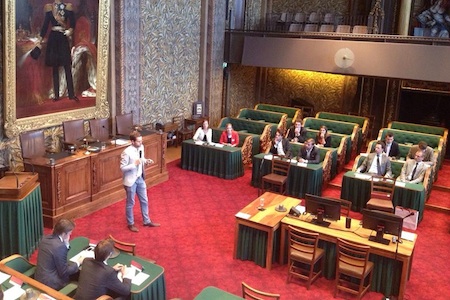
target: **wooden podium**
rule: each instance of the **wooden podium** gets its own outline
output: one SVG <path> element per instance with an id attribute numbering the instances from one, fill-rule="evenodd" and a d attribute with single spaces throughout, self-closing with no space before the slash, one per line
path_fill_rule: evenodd
<path id="1" fill-rule="evenodd" d="M 37 182 L 38 178 L 38 173 L 26 172 L 6 172 L 4 177 L 0 179 L 0 198 L 5 198 L 9 200 L 21 199 L 27 194 L 34 188 L 36 187 L 35 183 Z"/>

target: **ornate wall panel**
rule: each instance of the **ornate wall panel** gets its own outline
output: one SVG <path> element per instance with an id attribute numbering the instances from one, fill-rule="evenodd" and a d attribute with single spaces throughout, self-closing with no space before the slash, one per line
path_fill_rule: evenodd
<path id="1" fill-rule="evenodd" d="M 192 0 L 153 1 L 141 1 L 140 10 L 141 14 L 140 19 L 140 60 L 136 62 L 140 65 L 140 90 L 141 106 L 135 109 L 140 109 L 140 123 L 168 122 L 175 115 L 191 116 L 192 103 L 197 100 L 198 90 L 200 21 L 201 2 Z"/>
<path id="2" fill-rule="evenodd" d="M 211 69 L 209 73 L 211 74 L 211 78 L 209 78 L 210 84 L 210 91 L 206 91 L 209 95 L 209 115 L 211 124 L 218 124 L 222 116 L 222 107 L 223 75 L 224 39 L 225 22 L 220 20 L 225 20 L 226 16 L 226 10 L 225 1 L 216 1 L 212 0 L 213 5 L 212 18 L 208 30 L 211 30 L 212 48 L 210 62 Z"/>
<path id="3" fill-rule="evenodd" d="M 294 0 L 273 0 L 272 12 L 288 12 L 292 13 L 297 12 L 319 12 L 323 13 L 332 12 L 336 14 L 344 14 L 349 13 L 347 12 L 349 0 L 332 0 L 334 1 L 326 0 L 306 0 L 302 1 Z"/>
<path id="4" fill-rule="evenodd" d="M 346 102 L 354 100 L 357 86 L 357 77 L 320 73 L 316 72 L 293 70 L 273 69 L 269 69 L 267 83 L 266 102 L 275 103 L 282 105 L 289 105 L 291 99 L 299 98 L 307 101 L 315 105 L 315 111 L 321 111 L 323 110 L 335 112 L 342 112 L 343 107 L 351 107 L 351 103 Z"/>
<path id="5" fill-rule="evenodd" d="M 252 108 L 255 104 L 259 102 L 255 97 L 255 91 L 256 87 L 255 85 L 257 68 L 253 67 L 249 67 L 233 64 L 229 64 L 230 72 L 229 81 L 230 79 L 230 89 L 229 93 L 230 101 L 230 116 L 236 116 L 241 108 Z"/>
<path id="6" fill-rule="evenodd" d="M 140 84 L 139 80 L 140 76 L 140 46 L 139 41 L 141 40 L 140 21 L 140 17 L 141 9 L 139 0 L 121 0 L 119 9 L 116 20 L 118 24 L 116 28 L 119 32 L 119 39 L 115 42 L 120 48 L 116 55 L 122 63 L 118 66 L 120 70 L 118 85 L 118 93 L 117 114 L 133 112 L 134 122 L 140 124 L 139 108 L 141 104 L 140 89 Z"/>

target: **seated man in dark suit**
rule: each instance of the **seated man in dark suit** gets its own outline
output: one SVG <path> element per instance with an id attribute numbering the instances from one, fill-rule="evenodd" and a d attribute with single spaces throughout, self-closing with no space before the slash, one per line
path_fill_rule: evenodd
<path id="1" fill-rule="evenodd" d="M 107 294 L 113 297 L 125 297 L 129 295 L 131 291 L 131 273 L 127 274 L 127 267 L 123 265 L 117 264 L 113 267 L 107 265 L 107 261 L 111 256 L 113 252 L 113 241 L 106 239 L 99 242 L 94 250 L 95 258 L 89 258 L 85 259 L 79 278 L 77 291 L 75 295 L 75 300 L 90 300 L 95 299 L 103 295 Z M 118 277 L 118 272 L 120 272 L 119 276 L 123 278 L 122 282 Z"/>
<path id="2" fill-rule="evenodd" d="M 306 130 L 302 125 L 302 121 L 301 119 L 297 119 L 294 124 L 288 131 L 287 138 L 289 141 L 294 142 L 304 143 L 307 139 L 306 134 Z"/>
<path id="3" fill-rule="evenodd" d="M 281 129 L 277 129 L 275 136 L 275 137 L 272 142 L 272 147 L 270 148 L 270 152 L 275 155 L 277 155 L 288 158 L 291 158 L 291 152 L 289 140 L 285 138 L 283 138 L 283 133 Z"/>
<path id="4" fill-rule="evenodd" d="M 386 153 L 383 152 L 384 148 L 384 142 L 378 140 L 375 146 L 375 152 L 369 154 L 361 165 L 357 168 L 356 172 L 361 173 L 367 173 L 371 175 L 381 176 L 388 177 L 392 177 L 391 167 L 391 163 L 389 158 Z"/>
<path id="5" fill-rule="evenodd" d="M 319 148 L 315 147 L 315 142 L 313 138 L 309 138 L 300 149 L 298 154 L 298 158 L 297 160 L 302 163 L 306 163 L 315 164 L 320 163 L 320 152 Z"/>
<path id="6" fill-rule="evenodd" d="M 396 159 L 397 158 L 400 156 L 400 152 L 398 143 L 394 141 L 394 136 L 392 132 L 388 132 L 386 136 L 385 137 L 385 152 L 388 156 L 388 157 Z"/>
<path id="7" fill-rule="evenodd" d="M 84 261 L 82 256 L 76 264 L 67 260 L 67 256 L 69 249 L 69 240 L 75 225 L 72 221 L 65 219 L 61 219 L 55 224 L 52 235 L 44 236 L 39 244 L 37 262 L 37 267 L 35 275 L 36 280 L 56 290 L 59 290 L 69 283 L 69 277 L 78 272 L 80 264 Z"/>

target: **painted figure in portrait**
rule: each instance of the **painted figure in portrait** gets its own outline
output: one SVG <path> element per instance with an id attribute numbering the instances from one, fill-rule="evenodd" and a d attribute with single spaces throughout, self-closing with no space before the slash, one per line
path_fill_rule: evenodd
<path id="1" fill-rule="evenodd" d="M 449 38 L 450 26 L 450 0 L 430 0 L 430 6 L 417 16 L 418 21 L 421 23 L 422 27 L 431 29 L 431 37 L 440 37 Z"/>
<path id="2" fill-rule="evenodd" d="M 97 50 L 97 25 L 99 1 L 85 0 L 67 0 L 67 2 L 58 0 L 17 0 L 16 5 L 16 58 L 17 62 L 16 83 L 16 106 L 18 118 L 26 117 L 77 108 L 95 106 L 96 90 Z"/>

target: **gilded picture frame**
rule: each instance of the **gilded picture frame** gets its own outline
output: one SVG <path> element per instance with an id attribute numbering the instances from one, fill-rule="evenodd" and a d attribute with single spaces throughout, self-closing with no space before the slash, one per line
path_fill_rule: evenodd
<path id="1" fill-rule="evenodd" d="M 109 106 L 107 101 L 109 50 L 110 6 L 110 0 L 98 0 L 98 18 L 97 41 L 96 88 L 95 105 L 77 109 L 72 109 L 51 113 L 20 118 L 17 117 L 17 88 L 16 69 L 17 64 L 16 49 L 17 44 L 16 19 L 17 13 L 15 0 L 3 0 L 4 8 L 4 72 L 4 96 L 5 134 L 10 138 L 18 136 L 21 132 L 36 129 L 44 128 L 61 125 L 62 122 L 67 120 L 101 118 L 109 116 Z"/>

